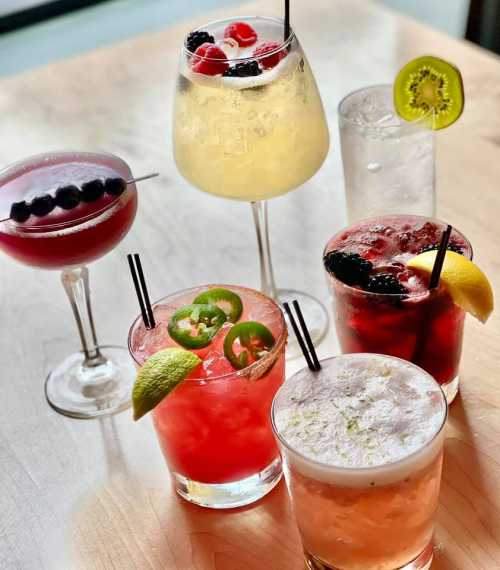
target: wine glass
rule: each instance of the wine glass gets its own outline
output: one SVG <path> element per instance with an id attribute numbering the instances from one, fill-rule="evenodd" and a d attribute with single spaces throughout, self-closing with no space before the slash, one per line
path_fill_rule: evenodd
<path id="1" fill-rule="evenodd" d="M 137 208 L 137 194 L 135 184 L 124 182 L 132 178 L 129 166 L 121 159 L 110 154 L 79 152 L 56 152 L 33 156 L 6 167 L 0 174 L 0 250 L 22 263 L 39 268 L 61 270 L 61 280 L 72 307 L 81 340 L 82 350 L 65 358 L 46 378 L 45 392 L 49 404 L 60 413 L 77 418 L 104 416 L 124 409 L 130 405 L 130 395 L 136 371 L 125 347 L 98 345 L 90 303 L 90 291 L 87 264 L 112 250 L 126 235 L 134 220 Z M 25 220 L 5 219 L 13 203 L 21 203 L 20 211 L 28 205 L 33 213 Z"/>
<path id="2" fill-rule="evenodd" d="M 276 288 L 271 259 L 268 226 L 267 200 L 295 189 L 314 175 L 323 163 L 329 149 L 329 134 L 322 102 L 309 64 L 293 30 L 284 39 L 284 22 L 279 19 L 253 16 L 212 22 L 190 33 L 182 47 L 173 110 L 173 141 L 175 162 L 181 175 L 199 189 L 216 196 L 251 202 L 259 249 L 262 292 L 281 303 L 293 299 L 299 300 L 314 342 L 319 342 L 328 328 L 328 313 L 319 301 L 307 293 Z M 213 44 L 213 48 L 194 47 L 204 39 Z"/>

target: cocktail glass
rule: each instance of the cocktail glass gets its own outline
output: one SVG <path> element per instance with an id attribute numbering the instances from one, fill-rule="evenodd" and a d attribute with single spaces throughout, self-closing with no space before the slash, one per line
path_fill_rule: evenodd
<path id="1" fill-rule="evenodd" d="M 45 387 L 46 396 L 50 405 L 62 414 L 77 418 L 87 418 L 107 415 L 124 409 L 130 405 L 131 388 L 135 379 L 135 369 L 126 348 L 117 346 L 103 346 L 98 344 L 90 303 L 90 291 L 87 264 L 111 251 L 128 232 L 134 220 L 137 207 L 137 195 L 135 185 L 131 183 L 120 197 L 106 195 L 90 203 L 82 203 L 70 210 L 56 209 L 44 217 L 32 217 L 21 225 L 11 220 L 0 223 L 0 249 L 18 261 L 34 267 L 62 270 L 61 279 L 75 317 L 83 350 L 66 358 L 47 376 Z M 36 196 L 55 192 L 56 188 L 68 185 L 80 186 L 89 180 L 113 177 L 132 178 L 129 166 L 118 157 L 109 154 L 76 152 L 47 153 L 34 156 L 8 166 L 0 172 L 0 218 L 5 218 L 12 203 L 25 200 L 30 201 Z"/>
<path id="2" fill-rule="evenodd" d="M 431 293 L 427 290 L 427 285 L 413 270 L 406 268 L 405 263 L 427 246 L 439 244 L 441 234 L 447 225 L 435 219 L 418 216 L 394 215 L 367 219 L 345 228 L 330 239 L 325 248 L 325 254 L 334 250 L 356 253 L 373 262 L 375 270 L 395 274 L 409 290 L 407 296 L 375 293 L 347 285 L 328 272 L 327 281 L 333 300 L 333 312 L 340 347 L 343 353 L 366 352 L 393 355 L 413 362 L 428 371 L 443 388 L 449 403 L 455 398 L 459 385 L 459 366 L 462 349 L 465 312 L 454 303 L 444 287 L 440 287 Z M 458 247 L 467 258 L 472 259 L 472 247 L 466 238 L 454 229 L 449 242 Z"/>
<path id="3" fill-rule="evenodd" d="M 409 123 L 400 118 L 394 110 L 392 85 L 375 85 L 352 92 L 341 101 L 338 107 L 341 148 L 343 163 L 348 221 L 351 223 L 364 218 L 387 214 L 412 214 L 430 216 L 435 215 L 435 136 L 426 118 Z"/>
<path id="4" fill-rule="evenodd" d="M 313 340 L 319 341 L 327 331 L 328 317 L 322 304 L 307 293 L 276 288 L 271 261 L 266 200 L 286 193 L 298 187 L 314 175 L 322 165 L 329 147 L 329 135 L 322 103 L 311 69 L 293 30 L 284 42 L 284 25 L 282 20 L 262 17 L 240 17 L 210 23 L 200 28 L 216 38 L 222 37 L 225 26 L 235 20 L 251 24 L 261 39 L 241 56 L 223 61 L 229 66 L 258 61 L 251 53 L 261 40 L 278 42 L 279 47 L 265 55 L 271 58 L 281 53 L 287 55 L 274 67 L 253 77 L 234 77 L 212 76 L 194 72 L 190 65 L 192 61 L 210 62 L 209 58 L 195 57 L 184 45 L 181 53 L 173 116 L 173 140 L 175 161 L 182 176 L 199 189 L 211 194 L 226 198 L 251 202 L 259 247 L 262 292 L 281 303 L 292 298 L 299 300 L 312 334 Z"/>
<path id="5" fill-rule="evenodd" d="M 439 494 L 447 403 L 440 387 L 428 373 L 412 364 L 396 358 L 371 354 L 353 354 L 324 359 L 319 372 L 311 372 L 307 367 L 293 375 L 276 394 L 272 409 L 273 428 L 281 446 L 286 480 L 303 543 L 307 567 L 312 570 L 419 570 L 430 568 L 433 554 L 432 540 L 435 515 Z"/>
<path id="6" fill-rule="evenodd" d="M 235 370 L 224 355 L 223 341 L 231 325 L 225 325 L 206 349 L 194 350 L 204 362 L 153 410 L 154 426 L 176 490 L 184 499 L 202 506 L 221 509 L 236 507 L 254 502 L 270 491 L 279 482 L 281 475 L 281 462 L 278 449 L 272 432 L 269 415 L 272 399 L 284 380 L 285 350 L 287 331 L 282 312 L 275 302 L 261 293 L 247 288 L 229 285 L 207 285 L 181 291 L 159 300 L 152 305 L 157 325 L 154 330 L 147 330 L 139 316 L 133 323 L 129 335 L 129 350 L 138 368 L 156 351 L 171 346 L 178 346 L 169 336 L 167 326 L 170 317 L 179 307 L 191 303 L 200 292 L 215 287 L 222 287 L 238 294 L 242 300 L 244 309 L 240 321 L 257 321 L 263 323 L 274 335 L 277 343 L 266 356 L 242 370 Z"/>

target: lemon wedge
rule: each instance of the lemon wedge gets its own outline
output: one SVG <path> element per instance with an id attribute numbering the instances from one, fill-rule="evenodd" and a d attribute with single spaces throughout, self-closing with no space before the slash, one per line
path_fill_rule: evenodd
<path id="1" fill-rule="evenodd" d="M 453 301 L 467 312 L 471 314 L 482 322 L 486 322 L 493 310 L 494 304 L 492 287 L 488 279 L 479 267 L 462 255 L 452 251 L 447 251 L 445 257 L 441 274 L 440 281 L 447 289 Z M 425 273 L 430 276 L 437 253 L 436 249 L 417 255 L 408 262 L 407 266 Z"/>

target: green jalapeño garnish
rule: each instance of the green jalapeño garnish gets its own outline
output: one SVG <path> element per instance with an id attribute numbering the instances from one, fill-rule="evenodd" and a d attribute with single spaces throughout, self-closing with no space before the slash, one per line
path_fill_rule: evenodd
<path id="1" fill-rule="evenodd" d="M 214 288 L 203 292 L 194 299 L 193 304 L 210 304 L 215 305 L 224 311 L 229 322 L 236 323 L 239 319 L 243 311 L 243 306 L 241 298 L 235 293 L 229 290 L 222 288 Z"/>
<path id="2" fill-rule="evenodd" d="M 191 304 L 179 308 L 170 318 L 168 325 L 168 332 L 171 338 L 183 347 L 193 349 L 199 349 L 208 346 L 212 339 L 227 320 L 226 313 L 214 304 Z"/>
<path id="3" fill-rule="evenodd" d="M 269 353 L 275 343 L 275 338 L 269 329 L 261 323 L 252 321 L 238 323 L 232 327 L 226 336 L 224 342 L 224 354 L 234 367 L 238 369 L 243 369 L 252 362 L 257 360 Z M 238 355 L 234 351 L 234 344 L 238 339 L 240 346 L 248 350 L 242 350 Z"/>

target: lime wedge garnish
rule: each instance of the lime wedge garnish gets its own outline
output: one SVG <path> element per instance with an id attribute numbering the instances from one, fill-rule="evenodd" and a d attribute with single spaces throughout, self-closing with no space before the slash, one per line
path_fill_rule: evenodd
<path id="1" fill-rule="evenodd" d="M 202 361 L 196 354 L 180 348 L 166 348 L 154 354 L 147 360 L 139 371 L 132 391 L 133 415 L 135 421 L 150 411 L 199 365 Z"/>
<path id="2" fill-rule="evenodd" d="M 445 257 L 440 277 L 440 281 L 447 289 L 454 303 L 458 305 L 484 323 L 488 318 L 493 310 L 494 304 L 493 292 L 489 280 L 479 267 L 462 255 L 452 251 L 447 251 Z M 407 263 L 408 266 L 430 275 L 436 258 L 437 250 L 425 252 L 414 257 Z"/>
<path id="3" fill-rule="evenodd" d="M 462 113 L 464 105 L 464 93 L 461 73 L 455 66 L 439 58 L 432 56 L 422 56 L 411 61 L 402 68 L 397 75 L 394 84 L 394 106 L 398 115 L 407 121 L 414 121 L 428 117 L 431 128 L 435 130 L 446 128 L 457 120 Z"/>

